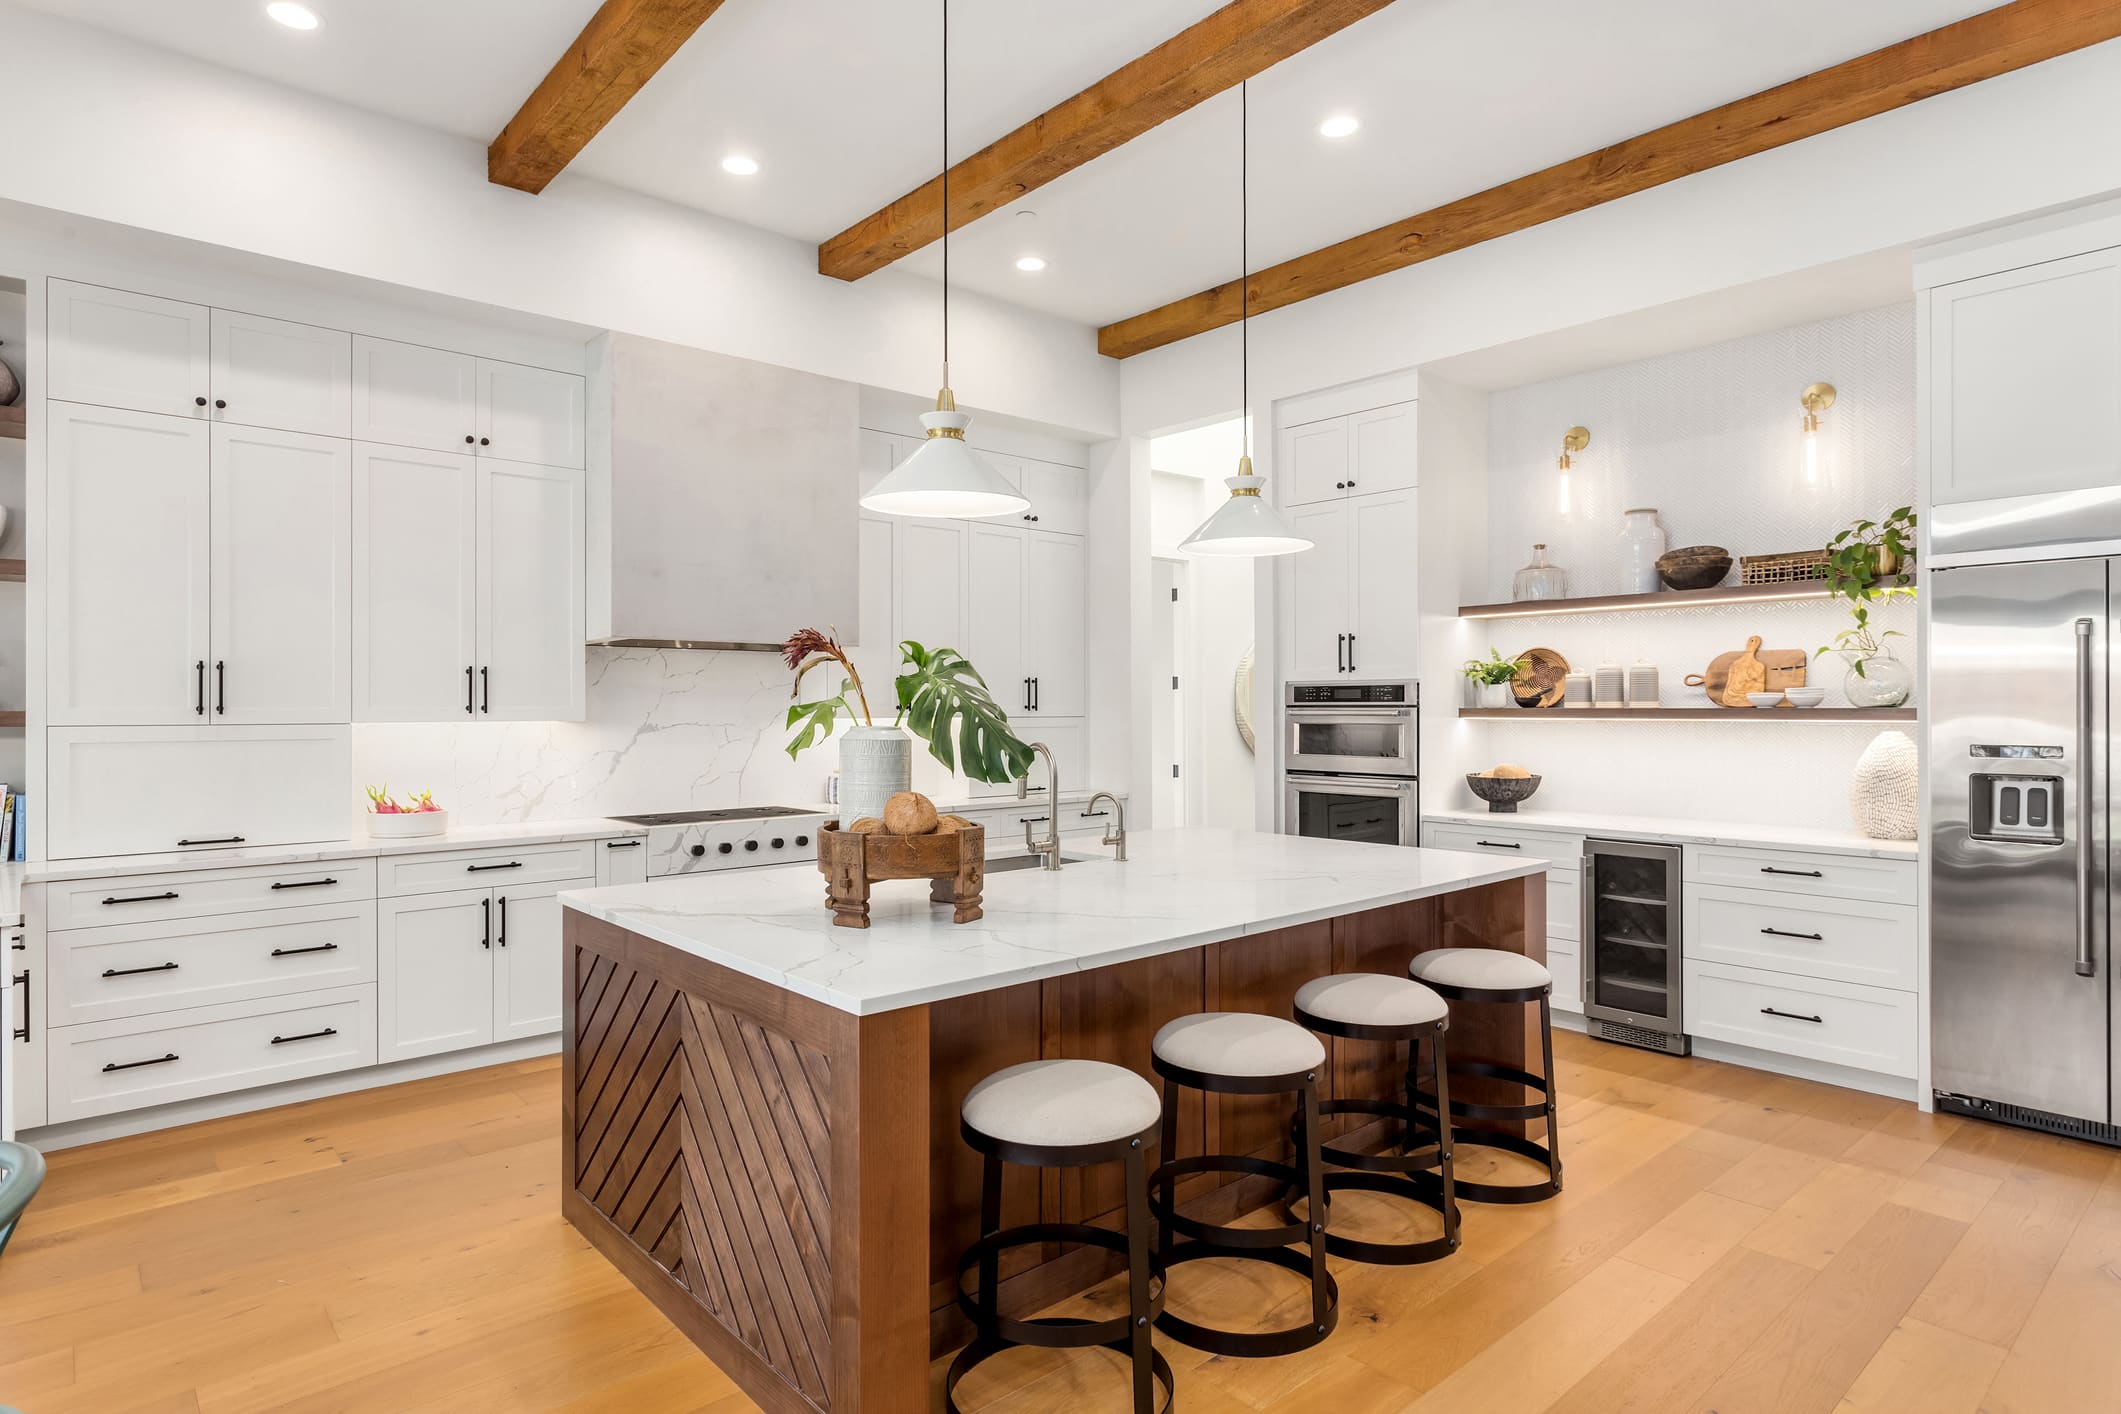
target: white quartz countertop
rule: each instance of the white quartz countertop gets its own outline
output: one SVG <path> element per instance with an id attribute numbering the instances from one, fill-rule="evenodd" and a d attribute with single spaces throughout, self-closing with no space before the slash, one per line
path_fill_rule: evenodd
<path id="1" fill-rule="evenodd" d="M 1028 982 L 1540 873 L 1545 861 L 1502 861 L 1462 852 L 1366 845 L 1224 830 L 1181 830 L 1133 833 L 1127 863 L 1114 862 L 1103 850 L 1052 873 L 1035 868 L 986 876 L 981 920 L 954 926 L 948 908 L 928 903 L 926 881 L 894 881 L 875 885 L 869 930 L 836 928 L 815 869 L 782 868 L 657 879 L 648 883 L 562 893 L 562 905 L 843 1011 L 870 1014 Z"/>
<path id="2" fill-rule="evenodd" d="M 11 867 L 27 870 L 16 883 L 101 878 L 196 869 L 301 863 L 391 855 L 431 853 L 488 847 L 557 843 L 580 840 L 645 836 L 645 828 L 610 819 L 582 819 L 456 827 L 440 835 L 405 839 L 380 839 L 361 836 L 344 840 L 271 846 L 243 847 L 39 862 Z"/>
<path id="3" fill-rule="evenodd" d="M 1696 843 L 1861 855 L 1869 857 L 1912 860 L 1918 857 L 1919 842 L 1878 840 L 1849 831 L 1775 825 L 1708 821 L 1636 815 L 1548 811 L 1522 806 L 1516 812 L 1492 813 L 1483 807 L 1424 811 L 1426 821 L 1480 825 L 1498 829 L 1517 827 L 1657 843 Z"/>

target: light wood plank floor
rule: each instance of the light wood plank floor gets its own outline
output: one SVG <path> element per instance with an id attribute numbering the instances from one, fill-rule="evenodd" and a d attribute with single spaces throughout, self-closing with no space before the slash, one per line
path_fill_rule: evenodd
<path id="1" fill-rule="evenodd" d="M 1555 1202 L 1512 1209 L 1466 1205 L 1465 1249 L 1448 1262 L 1403 1270 L 1336 1264 L 1344 1301 L 1340 1331 L 1317 1351 L 1264 1363 L 1214 1359 L 1168 1344 L 1186 1414 L 1572 1411 L 2087 1414 L 2121 1406 L 2121 1163 L 2110 1150 L 1915 1112 L 1912 1106 L 1745 1070 L 1629 1050 L 1557 1035 L 1569 1187 Z M 39 1414 L 236 1414 L 240 1411 L 742 1411 L 754 1407 L 557 1217 L 557 1063 L 543 1059 L 53 1154 L 50 1181 L 0 1266 L 0 1400 Z M 1115 1361 L 1100 1351 L 1066 1358 L 1022 1351 L 989 1365 L 960 1394 L 991 1414 L 1118 1409 Z M 1171 1301 L 1198 1317 L 1282 1324 L 1301 1294 L 1284 1273 L 1202 1263 L 1184 1268 Z M 1375 1236 L 1426 1221 L 1349 1194 L 1334 1218 Z M 1071 1307 L 1108 1310 L 1115 1295 L 1101 1289 Z"/>

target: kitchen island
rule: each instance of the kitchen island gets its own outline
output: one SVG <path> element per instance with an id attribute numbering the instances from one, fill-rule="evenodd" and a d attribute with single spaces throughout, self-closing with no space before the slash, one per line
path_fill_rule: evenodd
<path id="1" fill-rule="evenodd" d="M 1127 862 L 1073 858 L 1064 869 L 989 873 L 981 920 L 954 926 L 920 881 L 877 885 L 868 931 L 834 928 L 820 874 L 800 867 L 685 877 L 561 895 L 565 910 L 563 1214 L 767 1410 L 926 1410 L 929 1358 L 965 1336 L 952 1299 L 958 1253 L 976 1235 L 981 1165 L 958 1136 L 957 1105 L 974 1082 L 1000 1067 L 1049 1056 L 1107 1060 L 1149 1075 L 1150 1039 L 1167 1020 L 1199 1010 L 1248 1010 L 1288 1017 L 1297 987 L 1331 971 L 1402 972 L 1414 954 L 1443 946 L 1488 946 L 1544 959 L 1544 863 L 1216 830 L 1137 833 Z M 1179 1092 L 1181 1150 L 1272 1155 L 1286 1146 L 1286 1107 L 1272 1099 Z M 1122 1198 L 1118 1170 L 1008 1171 L 1003 1222 L 1116 1222 Z M 1039 1307 L 1103 1279 L 1108 1252 L 1029 1249 L 1006 1271 L 1005 1301 Z M 1453 1053 L 1523 1066 L 1538 1047 L 1524 1008 L 1485 1008 L 1452 1032 Z M 1386 1096 L 1400 1078 L 1382 1048 L 1338 1041 L 1329 1046 L 1330 1094 Z M 1179 1190 L 1193 1210 L 1225 1217 L 1275 1197 L 1258 1183 L 1215 1175 Z"/>

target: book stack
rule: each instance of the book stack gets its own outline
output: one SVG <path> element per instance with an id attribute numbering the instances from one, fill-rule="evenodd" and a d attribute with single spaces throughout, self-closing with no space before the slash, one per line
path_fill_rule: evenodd
<path id="1" fill-rule="evenodd" d="M 23 861 L 27 859 L 26 840 L 28 824 L 26 814 L 26 797 L 4 784 L 0 784 L 0 860 L 15 862 Z"/>

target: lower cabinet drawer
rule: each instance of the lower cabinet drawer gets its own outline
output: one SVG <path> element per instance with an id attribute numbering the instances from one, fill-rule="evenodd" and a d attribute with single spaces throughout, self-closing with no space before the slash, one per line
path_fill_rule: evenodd
<path id="1" fill-rule="evenodd" d="M 306 995 L 297 1006 L 274 1000 L 224 1004 L 148 1019 L 130 1019 L 56 1028 L 49 1032 L 49 1123 L 60 1123 L 374 1064 L 376 1055 L 375 988 L 369 984 Z"/>
<path id="2" fill-rule="evenodd" d="M 48 930 L 56 931 L 142 922 L 155 922 L 375 897 L 375 860 L 358 857 L 298 865 L 257 866 L 232 869 L 180 871 L 83 880 L 59 880 L 44 886 Z"/>
<path id="3" fill-rule="evenodd" d="M 385 855 L 379 861 L 379 895 L 386 898 L 482 887 L 520 886 L 562 881 L 595 880 L 601 841 L 587 840 L 423 854 Z"/>
<path id="4" fill-rule="evenodd" d="M 1912 1077 L 1916 1074 L 1917 997 L 1912 993 L 1691 960 L 1685 966 L 1684 1013 L 1687 1031 L 1695 1036 L 1899 1077 Z"/>
<path id="5" fill-rule="evenodd" d="M 1583 852 L 1582 836 L 1547 833 L 1503 824 L 1474 824 L 1432 821 L 1424 823 L 1422 843 L 1426 847 L 1448 849 L 1518 858 L 1539 857 L 1572 869 L 1580 869 Z"/>
<path id="6" fill-rule="evenodd" d="M 1916 909 L 1912 906 L 1695 884 L 1686 890 L 1686 953 L 1691 958 L 1908 991 L 1917 988 Z"/>
<path id="7" fill-rule="evenodd" d="M 1582 986 L 1581 957 L 1572 940 L 1565 940 L 1549 935 L 1547 965 L 1553 977 L 1551 1005 L 1554 1009 L 1578 1013 L 1582 1010 Z"/>
<path id="8" fill-rule="evenodd" d="M 1690 844 L 1685 847 L 1684 878 L 1695 883 L 1740 886 L 1843 899 L 1860 899 L 1911 905 L 1916 902 L 1918 865 L 1913 858 L 1886 858 L 1720 845 Z"/>
<path id="9" fill-rule="evenodd" d="M 376 909 L 373 901 L 352 901 L 169 922 L 142 922 L 50 934 L 50 1021 L 61 1026 L 375 982 Z"/>

